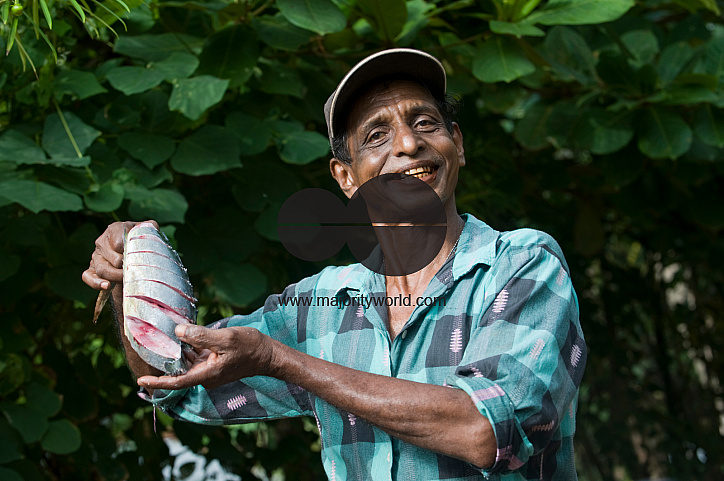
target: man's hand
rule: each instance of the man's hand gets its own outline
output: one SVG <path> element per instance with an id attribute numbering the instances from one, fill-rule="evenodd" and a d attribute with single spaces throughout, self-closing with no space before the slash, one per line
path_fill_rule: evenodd
<path id="1" fill-rule="evenodd" d="M 140 386 L 150 389 L 181 389 L 201 384 L 208 389 L 213 389 L 222 385 L 247 377 L 270 374 L 272 357 L 272 340 L 255 329 L 246 327 L 232 327 L 215 330 L 193 325 L 178 325 L 175 330 L 176 335 L 182 340 L 195 348 L 195 352 L 186 354 L 192 366 L 185 374 L 177 376 L 144 376 L 136 380 Z"/>
<path id="2" fill-rule="evenodd" d="M 83 281 L 92 288 L 99 290 L 108 290 L 112 283 L 122 283 L 123 275 L 122 267 L 124 246 L 123 242 L 124 236 L 131 228 L 140 222 L 128 222 L 117 222 L 109 225 L 102 235 L 95 241 L 95 249 L 92 255 L 89 268 L 83 272 L 82 277 Z M 158 224 L 153 220 L 149 221 L 158 229 Z"/>

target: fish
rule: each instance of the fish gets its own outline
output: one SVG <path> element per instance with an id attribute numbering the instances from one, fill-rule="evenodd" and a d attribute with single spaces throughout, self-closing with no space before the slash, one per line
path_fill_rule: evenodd
<path id="1" fill-rule="evenodd" d="M 175 327 L 180 324 L 196 324 L 197 311 L 196 300 L 193 296 L 193 288 L 179 254 L 170 246 L 167 237 L 149 222 L 136 224 L 124 237 L 123 270 L 123 310 L 124 332 L 132 347 L 146 363 L 173 376 L 185 373 L 189 369 L 183 351 L 191 348 L 175 335 Z M 96 306 L 94 322 L 103 306 L 113 286 L 100 294 Z"/>

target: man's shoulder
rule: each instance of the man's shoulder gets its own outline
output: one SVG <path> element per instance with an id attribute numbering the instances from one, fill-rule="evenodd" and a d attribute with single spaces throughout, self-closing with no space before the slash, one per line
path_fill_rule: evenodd
<path id="1" fill-rule="evenodd" d="M 297 292 L 306 292 L 337 291 L 342 287 L 351 283 L 356 284 L 360 283 L 364 277 L 368 276 L 369 272 L 362 264 L 356 263 L 345 266 L 327 266 L 318 273 L 300 280 L 296 284 L 296 288 Z"/>

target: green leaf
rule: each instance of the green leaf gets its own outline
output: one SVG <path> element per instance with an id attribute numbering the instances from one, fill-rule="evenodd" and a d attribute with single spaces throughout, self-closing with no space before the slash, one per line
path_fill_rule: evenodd
<path id="1" fill-rule="evenodd" d="M 127 132 L 119 136 L 118 143 L 121 147 L 133 157 L 142 161 L 150 170 L 171 157 L 175 149 L 175 143 L 167 136 L 160 135 L 143 132 Z"/>
<path id="2" fill-rule="evenodd" d="M 654 59 L 659 52 L 659 46 L 657 37 L 649 30 L 632 30 L 621 35 L 620 39 L 627 49 L 635 58 L 628 60 L 635 68 L 639 68 L 648 63 L 652 63 Z"/>
<path id="3" fill-rule="evenodd" d="M 518 78 L 535 72 L 535 66 L 526 56 L 521 47 L 514 43 L 510 39 L 496 36 L 487 41 L 477 51 L 472 66 L 472 73 L 478 79 L 487 83 L 492 83 L 504 81 L 509 83 Z"/>
<path id="4" fill-rule="evenodd" d="M 262 70 L 263 74 L 260 80 L 260 90 L 266 93 L 284 95 L 290 95 L 299 98 L 303 98 L 305 89 L 304 84 L 296 71 L 288 67 L 277 62 L 273 62 L 262 66 Z"/>
<path id="5" fill-rule="evenodd" d="M 7 401 L 0 404 L 0 410 L 4 412 L 6 418 L 12 427 L 18 431 L 26 444 L 33 443 L 41 439 L 48 427 L 48 422 L 46 417 L 24 406 L 17 405 Z"/>
<path id="6" fill-rule="evenodd" d="M 15 471 L 4 467 L 0 467 L 0 478 L 4 481 L 23 481 L 23 478 Z"/>
<path id="7" fill-rule="evenodd" d="M 198 67 L 200 62 L 196 56 L 186 52 L 173 52 L 165 59 L 151 64 L 151 68 L 163 74 L 165 79 L 170 82 L 176 79 L 186 78 L 192 75 Z"/>
<path id="8" fill-rule="evenodd" d="M 312 31 L 322 35 L 329 33 L 339 32 L 345 29 L 346 25 L 346 18 L 340 9 L 329 0 L 277 0 L 277 6 L 283 16 L 292 24 L 304 29 Z"/>
<path id="9" fill-rule="evenodd" d="M 610 154 L 618 151 L 627 145 L 633 137 L 632 116 L 627 112 L 612 112 L 598 108 L 594 108 L 581 113 L 585 121 L 577 131 L 577 144 L 588 149 L 593 153 L 599 155 Z"/>
<path id="10" fill-rule="evenodd" d="M 239 142 L 240 148 L 240 152 L 242 156 L 251 156 L 262 152 L 266 149 L 271 138 L 271 132 L 266 123 L 250 115 L 240 112 L 232 112 L 225 118 L 225 125 L 229 130 L 233 132 Z"/>
<path id="11" fill-rule="evenodd" d="M 48 419 L 58 413 L 61 407 L 61 401 L 60 396 L 51 389 L 37 382 L 31 382 L 26 387 L 26 391 L 27 407 L 44 416 Z"/>
<path id="12" fill-rule="evenodd" d="M 598 24 L 616 20 L 629 10 L 635 4 L 634 0 L 549 0 L 544 7 L 533 12 L 525 19 L 526 23 L 537 23 L 545 25 L 575 25 Z"/>
<path id="13" fill-rule="evenodd" d="M 539 103 L 532 106 L 515 126 L 514 134 L 517 140 L 526 148 L 530 150 L 539 150 L 549 146 L 547 126 L 550 117 L 553 112 L 554 106 Z"/>
<path id="14" fill-rule="evenodd" d="M 42 145 L 45 150 L 51 157 L 66 158 L 71 158 L 78 157 L 72 142 L 66 131 L 58 114 L 54 113 L 47 116 L 45 123 L 42 140 Z M 86 124 L 78 117 L 73 113 L 64 111 L 63 115 L 74 140 L 81 153 L 84 153 L 87 148 L 101 135 L 100 131 Z"/>
<path id="15" fill-rule="evenodd" d="M 688 151 L 691 146 L 693 134 L 690 128 L 682 118 L 677 114 L 667 110 L 650 107 L 643 114 L 641 121 L 637 123 L 639 139 L 638 146 L 641 152 L 653 159 L 675 159 Z"/>
<path id="16" fill-rule="evenodd" d="M 159 61 L 169 57 L 172 52 L 191 52 L 197 54 L 201 51 L 204 40 L 200 38 L 184 34 L 174 33 L 167 33 L 165 34 L 151 34 L 132 36 L 121 36 L 116 40 L 113 50 L 119 54 L 148 61 Z"/>
<path id="17" fill-rule="evenodd" d="M 695 130 L 696 134 L 705 144 L 720 148 L 724 148 L 724 114 L 719 108 L 714 108 L 710 105 L 706 105 L 697 112 L 695 119 Z"/>
<path id="18" fill-rule="evenodd" d="M 221 262 L 212 270 L 213 282 L 213 287 L 219 297 L 223 300 L 237 306 L 246 306 L 264 294 L 266 290 L 267 282 L 266 276 L 257 268 L 250 264 L 234 264 Z"/>
<path id="19" fill-rule="evenodd" d="M 277 225 L 277 220 L 281 204 L 276 203 L 269 206 L 263 211 L 260 214 L 254 223 L 254 226 L 257 232 L 263 237 L 273 241 L 279 241 Z"/>
<path id="20" fill-rule="evenodd" d="M 141 93 L 154 88 L 161 84 L 164 80 L 165 76 L 163 72 L 150 68 L 134 66 L 123 66 L 109 70 L 106 76 L 112 86 L 126 95 L 132 95 L 137 93 Z"/>
<path id="21" fill-rule="evenodd" d="M 387 42 L 391 42 L 401 31 L 407 20 L 407 8 L 404 0 L 358 0 L 357 4 L 364 16 L 381 39 Z"/>
<path id="22" fill-rule="evenodd" d="M 545 36 L 545 32 L 531 24 L 522 22 L 507 22 L 496 20 L 490 20 L 490 29 L 495 33 L 509 35 L 513 35 L 521 39 L 524 36 Z"/>
<path id="23" fill-rule="evenodd" d="M 232 132 L 222 126 L 209 125 L 202 128 L 182 141 L 171 160 L 172 167 L 178 172 L 195 176 L 212 174 L 241 166 L 240 158 L 240 148 L 235 136 Z"/>
<path id="24" fill-rule="evenodd" d="M 116 182 L 107 182 L 102 184 L 97 192 L 88 193 L 84 195 L 84 201 L 87 208 L 96 212 L 111 212 L 117 210 L 122 204 L 125 194 L 124 188 Z"/>
<path id="25" fill-rule="evenodd" d="M 8 463 L 23 458 L 23 454 L 20 449 L 21 441 L 18 435 L 12 429 L 4 418 L 0 418 L 0 464 Z M 1 470 L 5 468 L 0 468 L 0 479 L 15 479 L 10 477 L 6 478 L 7 474 Z M 0 376 L 2 376 L 2 370 L 0 367 Z M 2 361 L 0 361 L 0 365 L 2 365 Z"/>
<path id="26" fill-rule="evenodd" d="M 67 93 L 74 94 L 80 101 L 90 97 L 98 94 L 108 92 L 100 84 L 93 73 L 84 71 L 74 70 L 62 70 L 56 77 L 53 85 L 55 97 L 60 100 Z"/>
<path id="27" fill-rule="evenodd" d="M 683 71 L 694 56 L 694 50 L 686 41 L 680 41 L 669 45 L 662 50 L 657 65 L 658 73 L 662 83 L 665 85 L 675 80 L 678 75 Z"/>
<path id="28" fill-rule="evenodd" d="M 145 165 L 130 158 L 124 159 L 122 171 L 130 172 L 137 182 L 139 184 L 149 188 L 156 187 L 164 182 L 173 180 L 173 176 L 164 164 L 152 169 L 148 169 Z"/>
<path id="29" fill-rule="evenodd" d="M 208 38 L 200 58 L 200 64 L 198 70 L 199 75 L 208 75 L 229 80 L 229 87 L 234 88 L 244 84 L 251 76 L 259 56 L 259 48 L 255 32 L 244 25 L 236 25 L 215 33 Z"/>
<path id="30" fill-rule="evenodd" d="M 131 200 L 128 210 L 129 214 L 133 219 L 138 220 L 154 219 L 161 223 L 183 223 L 188 206 L 186 199 L 179 192 L 172 190 L 159 188 L 151 190 L 139 187 L 127 193 Z"/>
<path id="31" fill-rule="evenodd" d="M 81 210 L 83 205 L 79 196 L 42 182 L 21 179 L 17 180 L 13 179 L 0 182 L 0 196 L 7 198 L 22 205 L 31 211 L 37 213 L 43 210 L 54 211 L 77 211 Z"/>
<path id="32" fill-rule="evenodd" d="M 596 74 L 593 54 L 585 39 L 571 27 L 555 26 L 549 30 L 544 42 L 544 50 L 546 58 L 554 69 L 560 74 L 563 80 L 573 79 L 584 85 L 589 85 L 595 82 Z"/>
<path id="33" fill-rule="evenodd" d="M 79 429 L 67 419 L 62 419 L 51 422 L 46 433 L 41 442 L 41 447 L 45 450 L 56 454 L 65 455 L 75 452 L 81 446 L 81 435 Z"/>
<path id="34" fill-rule="evenodd" d="M 229 80 L 204 75 L 195 77 L 188 79 L 181 79 L 176 82 L 168 102 L 169 110 L 178 111 L 187 117 L 193 120 L 197 120 L 205 113 L 207 109 L 221 101 L 226 90 L 229 85 Z"/>
<path id="35" fill-rule="evenodd" d="M 271 47 L 283 50 L 295 51 L 302 45 L 310 41 L 311 35 L 309 31 L 295 26 L 288 22 L 283 15 L 279 14 L 273 16 L 262 16 L 253 18 L 253 25 L 260 39 L 265 43 Z"/>
<path id="36" fill-rule="evenodd" d="M 46 156 L 42 149 L 30 138 L 19 132 L 11 129 L 4 132 L 0 137 L 0 161 L 9 161 L 18 164 L 26 164 L 45 163 L 47 160 Z"/>
<path id="37" fill-rule="evenodd" d="M 316 132 L 308 131 L 292 132 L 289 136 L 281 139 L 278 143 L 279 155 L 286 163 L 301 165 L 305 165 L 319 158 L 330 154 L 329 139 Z"/>
<path id="38" fill-rule="evenodd" d="M 718 79 L 720 83 L 724 74 L 724 36 L 713 39 L 705 49 L 702 58 L 695 68 L 694 73 L 711 75 Z"/>

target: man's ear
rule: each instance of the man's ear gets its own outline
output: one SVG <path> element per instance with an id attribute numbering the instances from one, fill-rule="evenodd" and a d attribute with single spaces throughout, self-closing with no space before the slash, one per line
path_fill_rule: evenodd
<path id="1" fill-rule="evenodd" d="M 463 136 L 458 124 L 455 122 L 453 122 L 453 140 L 456 146 L 457 150 L 459 166 L 464 166 L 466 163 L 464 152 L 463 140 Z"/>
<path id="2" fill-rule="evenodd" d="M 337 182 L 341 189 L 348 198 L 351 198 L 356 191 L 358 187 L 354 178 L 350 165 L 336 158 L 332 158 L 330 161 L 330 170 L 332 175 Z"/>

